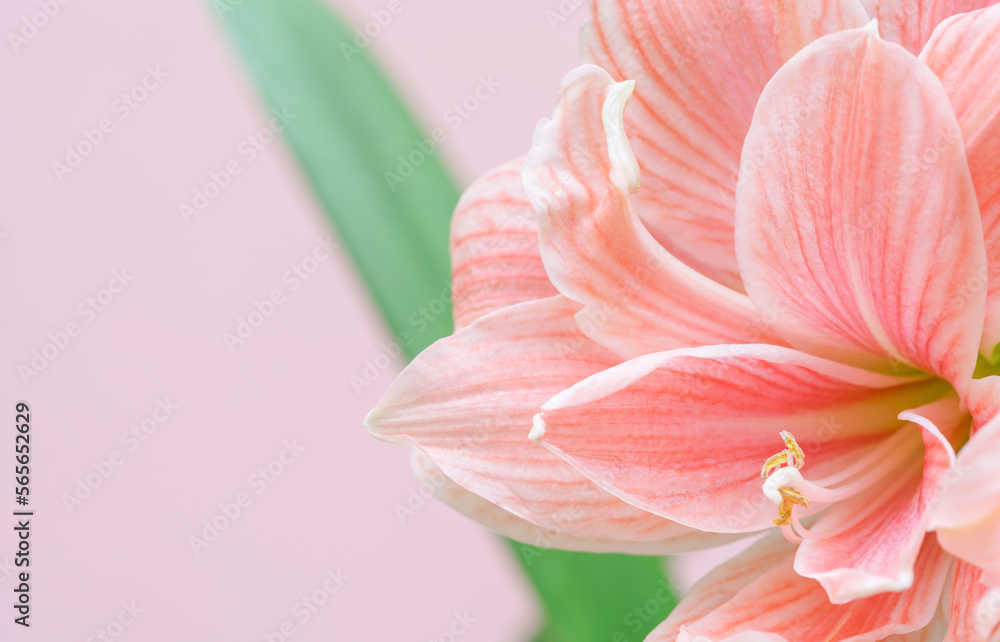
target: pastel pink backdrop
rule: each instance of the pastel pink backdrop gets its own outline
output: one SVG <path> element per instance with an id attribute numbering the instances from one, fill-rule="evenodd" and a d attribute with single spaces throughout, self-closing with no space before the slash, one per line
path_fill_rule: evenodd
<path id="1" fill-rule="evenodd" d="M 275 640 L 283 622 L 293 623 L 293 640 L 439 640 L 460 613 L 476 619 L 461 639 L 476 642 L 526 639 L 538 622 L 534 600 L 504 546 L 491 533 L 433 501 L 402 521 L 394 508 L 419 488 L 409 471 L 407 451 L 370 439 L 361 420 L 399 370 L 396 361 L 358 395 L 349 380 L 380 354 L 389 338 L 344 253 L 336 251 L 297 290 L 281 277 L 290 267 L 304 264 L 328 230 L 285 145 L 276 141 L 251 162 L 237 151 L 269 118 L 206 2 L 143 3 L 115 0 L 68 3 L 15 52 L 7 36 L 40 9 L 39 0 L 7 0 L 0 9 L 0 76 L 3 80 L 0 174 L 0 309 L 0 421 L 12 423 L 17 400 L 32 406 L 32 628 L 15 627 L 13 608 L 3 606 L 2 639 L 87 640 L 100 629 L 115 634 L 123 601 L 144 611 L 120 632 L 123 640 Z M 514 0 L 498 3 L 402 1 L 403 9 L 371 44 L 429 128 L 441 125 L 448 107 L 475 90 L 480 75 L 492 75 L 501 86 L 447 141 L 442 152 L 464 182 L 527 149 L 535 122 L 549 111 L 559 79 L 576 61 L 577 31 L 585 6 L 553 26 L 548 16 L 560 3 Z M 243 169 L 202 213 L 185 222 L 178 208 L 232 159 Z M 277 287 L 286 297 L 250 338 L 230 352 L 222 337 Z M 52 166 L 107 117 L 113 125 L 78 168 L 58 179 Z M 0 523 L 0 605 L 13 600 L 14 517 Z M 250 500 L 213 543 L 195 553 L 188 539 L 202 530 L 242 493 Z M 123 120 L 115 100 L 158 66 L 167 75 Z M 78 331 L 26 384 L 17 368 L 25 366 L 72 322 Z M 159 401 L 177 406 L 143 443 L 123 435 L 152 414 Z M 100 312 L 80 309 L 107 287 L 117 269 L 133 278 Z M 347 0 L 336 6 L 352 25 L 363 25 L 383 1 Z M 0 458 L 0 507 L 13 511 L 13 454 Z M 67 509 L 65 498 L 106 465 L 113 471 L 85 499 Z M 325 601 L 303 625 L 296 603 L 317 592 Z M 327 570 L 346 578 L 333 594 L 323 589 Z M 684 583 L 700 571 L 698 559 L 681 563 Z M 0 435 L 0 452 L 13 453 L 13 429 Z M 254 471 L 269 465 L 281 474 L 262 483 Z M 288 442 L 304 448 L 295 458 L 285 451 Z"/>

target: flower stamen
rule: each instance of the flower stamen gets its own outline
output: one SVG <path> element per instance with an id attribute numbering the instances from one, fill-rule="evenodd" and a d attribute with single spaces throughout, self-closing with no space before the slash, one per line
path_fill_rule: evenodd
<path id="1" fill-rule="evenodd" d="M 779 489 L 782 499 L 779 505 L 779 517 L 773 520 L 773 523 L 778 526 L 783 526 L 792 522 L 793 509 L 793 505 L 797 504 L 805 508 L 809 508 L 809 500 L 799 492 L 793 489 L 786 487 Z"/>
<path id="2" fill-rule="evenodd" d="M 805 457 L 804 453 L 797 443 L 793 435 L 787 431 L 782 431 L 780 434 L 786 446 L 786 449 L 775 455 L 767 459 L 762 469 L 761 475 L 763 479 L 767 479 L 774 470 L 784 464 L 793 466 L 797 469 L 801 469 L 804 464 Z"/>
<path id="3" fill-rule="evenodd" d="M 764 495 L 778 507 L 778 517 L 772 522 L 780 527 L 788 540 L 799 544 L 803 539 L 818 540 L 834 537 L 868 520 L 882 507 L 882 503 L 872 502 L 846 515 L 839 515 L 837 526 L 820 531 L 811 531 L 803 525 L 801 520 L 808 516 L 802 512 L 815 505 L 810 514 L 817 510 L 879 488 L 886 494 L 894 494 L 919 475 L 923 462 L 920 456 L 924 444 L 918 427 L 899 429 L 836 472 L 814 481 L 806 480 L 799 470 L 803 467 L 805 455 L 793 436 L 787 431 L 780 432 L 787 449 L 767 459 L 762 470 Z"/>
<path id="4" fill-rule="evenodd" d="M 765 481 L 765 494 L 774 495 L 774 489 L 780 498 L 779 503 L 779 516 L 772 522 L 778 526 L 784 526 L 792 524 L 793 508 L 795 504 L 807 509 L 810 504 L 809 500 L 801 491 L 792 485 L 792 480 L 798 478 L 801 482 L 801 477 L 797 472 L 793 474 L 787 473 L 780 476 L 780 483 L 790 482 L 786 485 L 782 485 L 776 489 L 772 488 L 776 480 Z M 799 470 L 804 466 L 805 455 L 792 434 L 784 430 L 780 434 L 786 446 L 785 450 L 768 458 L 762 468 L 761 475 L 763 479 L 768 480 L 771 476 L 780 466 L 786 465 L 786 470 L 790 469 Z M 768 493 L 769 486 L 772 491 Z"/>

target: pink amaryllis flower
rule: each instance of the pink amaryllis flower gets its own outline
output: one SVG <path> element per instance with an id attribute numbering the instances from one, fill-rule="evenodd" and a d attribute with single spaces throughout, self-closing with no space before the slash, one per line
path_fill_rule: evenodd
<path id="1" fill-rule="evenodd" d="M 424 351 L 402 374 L 365 423 L 376 437 L 416 447 L 415 467 L 449 504 L 505 534 L 533 544 L 579 550 L 663 553 L 705 546 L 774 528 L 745 554 L 708 575 L 650 638 L 658 640 L 988 640 L 1000 620 L 1000 478 L 999 378 L 989 376 L 1000 331 L 1000 84 L 990 80 L 1000 65 L 1000 9 L 969 2 L 636 2 L 595 2 L 583 49 L 588 62 L 566 78 L 553 117 L 540 123 L 529 155 L 489 174 L 466 191 L 454 217 L 452 245 L 457 333 Z"/>

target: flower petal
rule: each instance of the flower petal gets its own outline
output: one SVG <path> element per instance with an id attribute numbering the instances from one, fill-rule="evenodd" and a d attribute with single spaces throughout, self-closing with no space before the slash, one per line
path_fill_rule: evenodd
<path id="1" fill-rule="evenodd" d="M 759 95 L 774 73 L 803 46 L 820 36 L 843 29 L 863 26 L 869 19 L 857 0 L 775 0 L 751 3 L 690 1 L 615 0 L 592 3 L 594 20 L 583 29 L 584 60 L 606 68 L 617 80 L 636 80 L 635 103 L 626 115 L 626 126 L 644 174 L 644 188 L 636 197 L 637 209 L 655 237 L 674 254 L 703 273 L 735 288 L 742 287 L 733 246 L 734 195 L 741 149 Z"/>
<path id="2" fill-rule="evenodd" d="M 899 418 L 912 422 L 901 430 L 912 430 L 915 441 L 923 440 L 923 451 L 912 467 L 886 471 L 883 484 L 832 506 L 819 517 L 811 529 L 815 534 L 833 530 L 842 524 L 858 521 L 855 516 L 865 514 L 869 515 L 846 531 L 824 539 L 807 539 L 799 546 L 794 568 L 800 575 L 818 580 L 827 591 L 831 602 L 841 604 L 887 591 L 898 591 L 908 589 L 913 583 L 913 564 L 924 540 L 931 502 L 956 458 L 948 437 L 968 430 L 969 416 L 959 410 L 957 397 L 952 396 L 914 410 L 902 413 Z"/>
<path id="3" fill-rule="evenodd" d="M 982 582 L 982 571 L 974 566 L 957 560 L 953 566 L 949 579 L 945 596 L 947 610 L 948 630 L 945 642 L 987 642 L 991 633 L 995 633 L 1000 622 L 1000 591 L 990 591 Z"/>
<path id="4" fill-rule="evenodd" d="M 952 295 L 956 287 L 973 280 L 985 261 L 982 227 L 958 125 L 940 81 L 910 53 L 865 29 L 846 31 L 816 41 L 779 71 L 762 95 L 744 148 L 741 180 L 737 189 L 737 251 L 747 291 L 759 309 L 777 314 L 776 328 L 794 347 L 835 360 L 881 369 L 898 368 L 898 361 L 943 377 L 961 391 L 975 368 L 985 309 L 985 293 L 982 288 L 961 302 Z"/>
<path id="5" fill-rule="evenodd" d="M 556 548 L 563 550 L 593 552 L 620 552 L 625 546 L 617 540 L 602 540 L 580 537 L 563 529 L 538 526 L 465 489 L 446 476 L 424 452 L 414 449 L 412 459 L 413 469 L 421 483 L 439 499 L 467 517 L 482 524 L 505 537 L 541 548 Z M 677 552 L 700 549 L 720 544 L 717 536 L 690 529 L 678 528 L 676 536 L 670 537 L 669 552 Z M 664 543 L 655 542 L 634 542 L 627 545 L 628 551 L 634 555 L 664 553 Z"/>
<path id="6" fill-rule="evenodd" d="M 985 237 L 989 271 L 984 269 L 972 282 L 960 284 L 955 296 L 964 298 L 976 290 L 988 287 L 986 321 L 981 348 L 982 355 L 992 359 L 994 349 L 1000 341 L 1000 174 L 996 171 L 1000 163 L 1000 87 L 995 80 L 996 69 L 1000 66 L 1000 5 L 954 17 L 938 26 L 920 57 L 940 78 L 949 96 L 962 131 L 970 169 L 981 213 Z"/>
<path id="7" fill-rule="evenodd" d="M 985 581 L 991 586 L 1000 587 L 1000 508 L 996 508 L 983 519 L 969 526 L 951 528 L 938 525 L 937 530 L 941 544 L 947 551 L 959 558 L 983 568 Z M 994 464 L 994 476 L 996 468 Z"/>
<path id="8" fill-rule="evenodd" d="M 537 217 L 524 191 L 521 175 L 522 159 L 518 159 L 489 172 L 469 186 L 460 199 L 451 222 L 451 251 L 453 290 L 453 307 L 456 329 L 462 328 L 488 313 L 516 303 L 550 297 L 558 293 L 546 275 L 539 252 Z"/>
<path id="9" fill-rule="evenodd" d="M 511 306 L 485 316 L 453 336 L 440 340 L 419 355 L 403 372 L 366 420 L 367 429 L 378 438 L 419 448 L 449 479 L 522 519 L 573 538 L 597 540 L 594 550 L 613 550 L 651 552 L 653 542 L 657 552 L 671 551 L 673 539 L 688 542 L 691 530 L 631 506 L 599 488 L 565 462 L 528 440 L 533 416 L 546 399 L 582 379 L 617 362 L 616 356 L 585 338 L 577 328 L 572 316 L 580 307 L 560 296 Z"/>
<path id="10" fill-rule="evenodd" d="M 912 383 L 912 379 L 876 374 L 777 346 L 741 346 L 713 346 L 651 354 L 594 375 L 544 403 L 532 436 L 616 495 L 641 508 L 700 529 L 717 532 L 750 532 L 770 527 L 778 509 L 762 493 L 761 467 L 769 457 L 783 450 L 780 430 L 790 431 L 807 453 L 810 476 L 824 476 L 842 468 L 863 450 L 885 439 L 900 423 L 897 410 L 943 394 L 943 382 Z"/>
<path id="11" fill-rule="evenodd" d="M 629 192 L 638 189 L 639 171 L 622 127 L 622 115 L 631 90 L 631 83 L 614 83 L 603 69 L 590 65 L 577 68 L 566 77 L 553 119 L 540 122 L 523 171 L 526 190 L 539 215 L 541 254 L 549 277 L 562 294 L 587 306 L 578 321 L 588 336 L 626 357 L 683 346 L 724 343 L 781 342 L 756 312 L 748 298 L 701 275 L 666 252 L 648 233 L 629 205 Z"/>
<path id="12" fill-rule="evenodd" d="M 871 17 L 878 20 L 880 34 L 887 40 L 901 44 L 914 54 L 919 53 L 939 23 L 951 16 L 980 9 L 994 4 L 997 0 L 896 0 L 860 0 Z"/>
<path id="13" fill-rule="evenodd" d="M 947 630 L 947 621 L 945 616 L 941 607 L 939 606 L 930 623 L 919 630 L 909 633 L 892 635 L 884 638 L 882 642 L 941 642 L 945 637 Z"/>
<path id="14" fill-rule="evenodd" d="M 680 628 L 684 623 L 697 621 L 709 615 L 716 609 L 722 607 L 743 589 L 788 560 L 795 553 L 795 548 L 778 533 L 774 532 L 766 536 L 739 555 L 714 569 L 697 582 L 671 613 L 669 618 L 660 625 L 646 638 L 646 642 L 675 642 L 680 634 Z M 775 636 L 774 640 L 785 640 L 779 636 Z M 731 642 L 728 637 L 725 642 Z"/>
<path id="15" fill-rule="evenodd" d="M 969 384 L 967 394 L 964 400 L 974 420 L 975 430 L 981 428 L 1000 413 L 1000 376 L 993 375 L 974 380 Z"/>
<path id="16" fill-rule="evenodd" d="M 737 633 L 750 631 L 780 635 L 789 640 L 815 640 L 817 632 L 822 632 L 824 642 L 849 641 L 856 642 L 880 640 L 892 634 L 905 634 L 928 626 L 937 611 L 950 561 L 930 534 L 925 542 L 915 565 L 916 579 L 912 588 L 903 592 L 882 594 L 841 605 L 830 604 L 822 587 L 813 580 L 801 577 L 793 569 L 792 555 L 794 548 L 786 549 L 785 558 L 770 570 L 757 577 L 730 596 L 732 588 L 721 583 L 727 599 L 708 614 L 695 618 L 683 609 L 684 603 L 660 626 L 662 630 L 678 630 L 677 642 L 699 642 L 703 640 L 720 640 Z M 716 583 L 705 579 L 684 600 L 712 599 Z M 745 564 L 754 552 L 752 547 L 745 555 L 726 563 L 716 577 L 726 578 L 728 573 L 738 574 L 740 565 Z M 650 639 L 665 640 L 670 638 L 661 636 Z"/>
<path id="17" fill-rule="evenodd" d="M 1000 475 L 996 474 L 1000 466 L 1000 417 L 995 417 L 980 428 L 958 454 L 955 465 L 946 477 L 933 509 L 930 526 L 937 530 L 941 545 L 952 554 L 983 569 L 988 583 L 1000 589 Z"/>

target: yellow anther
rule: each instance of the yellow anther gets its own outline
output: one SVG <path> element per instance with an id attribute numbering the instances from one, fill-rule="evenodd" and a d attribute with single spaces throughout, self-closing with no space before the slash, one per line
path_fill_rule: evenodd
<path id="1" fill-rule="evenodd" d="M 762 478 L 767 479 L 773 471 L 775 469 L 786 463 L 788 459 L 788 454 L 784 451 L 783 451 L 767 459 L 762 469 L 761 474 Z"/>
<path id="2" fill-rule="evenodd" d="M 775 455 L 767 459 L 762 468 L 761 475 L 763 479 L 767 479 L 774 470 L 783 464 L 787 464 L 800 470 L 803 466 L 805 457 L 804 453 L 797 443 L 793 435 L 787 431 L 782 431 L 780 434 L 786 446 L 786 449 Z"/>
<path id="3" fill-rule="evenodd" d="M 786 452 L 792 457 L 792 465 L 797 469 L 801 469 L 804 464 L 805 457 L 804 453 L 797 443 L 793 435 L 787 431 L 782 431 L 780 434 L 787 448 Z"/>
<path id="4" fill-rule="evenodd" d="M 776 526 L 783 526 L 791 523 L 793 503 L 799 505 L 804 508 L 808 508 L 810 504 L 808 498 L 792 488 L 787 487 L 779 488 L 779 493 L 781 494 L 782 500 L 779 506 L 779 517 L 772 521 Z"/>
<path id="5" fill-rule="evenodd" d="M 781 431 L 780 435 L 786 445 L 786 449 L 768 458 L 762 468 L 761 474 L 762 478 L 767 479 L 778 468 L 783 465 L 799 469 L 803 467 L 805 459 L 804 453 L 797 443 L 793 435 L 787 431 Z M 783 526 L 791 523 L 793 505 L 798 505 L 804 508 L 809 508 L 809 499 L 793 488 L 787 486 L 778 489 L 781 499 L 779 506 L 779 516 L 772 522 L 776 525 Z"/>

